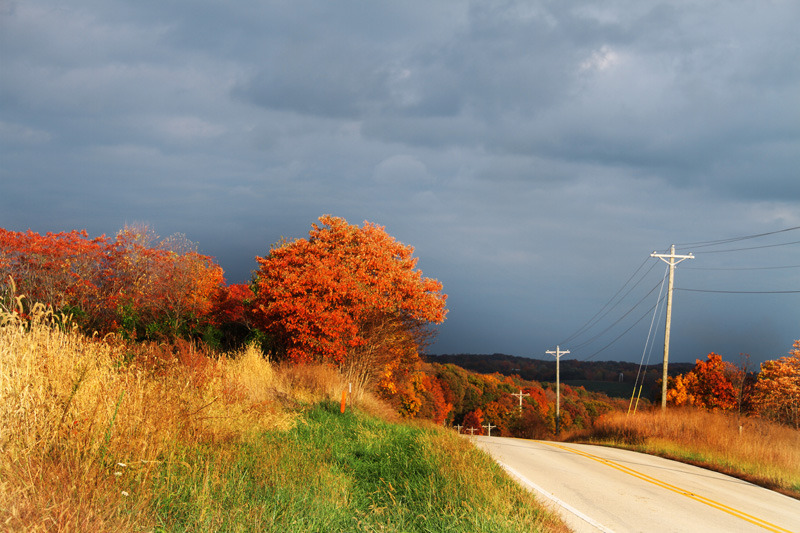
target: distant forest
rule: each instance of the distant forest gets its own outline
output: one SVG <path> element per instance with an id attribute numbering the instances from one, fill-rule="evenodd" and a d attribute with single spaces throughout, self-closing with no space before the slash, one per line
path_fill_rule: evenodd
<path id="1" fill-rule="evenodd" d="M 484 374 L 498 373 L 507 376 L 517 375 L 523 379 L 544 382 L 556 382 L 556 359 L 542 360 L 496 353 L 494 354 L 459 354 L 425 355 L 424 359 L 429 363 L 453 364 L 462 368 Z M 562 358 L 560 364 L 560 379 L 564 382 L 577 381 L 600 382 L 623 382 L 632 386 L 640 369 L 638 363 L 614 361 L 584 361 Z M 663 364 L 659 363 L 642 366 L 646 387 L 661 379 Z M 670 377 L 692 371 L 695 363 L 670 363 L 668 369 Z"/>

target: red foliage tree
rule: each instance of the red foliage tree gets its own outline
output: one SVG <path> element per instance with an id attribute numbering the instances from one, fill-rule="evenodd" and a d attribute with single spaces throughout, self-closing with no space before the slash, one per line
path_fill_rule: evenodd
<path id="1" fill-rule="evenodd" d="M 256 258 L 260 266 L 257 276 L 257 296 L 255 302 L 261 326 L 278 340 L 289 359 L 296 362 L 323 361 L 335 363 L 352 374 L 353 378 L 368 381 L 383 380 L 389 391 L 409 366 L 398 362 L 418 360 L 417 351 L 425 342 L 429 324 L 443 322 L 446 312 L 446 295 L 441 292 L 442 284 L 426 277 L 417 269 L 412 247 L 401 244 L 386 233 L 384 228 L 367 222 L 361 227 L 350 225 L 343 219 L 327 215 L 320 218 L 320 225 L 313 224 L 308 238 L 275 245 L 268 256 Z"/>
<path id="2" fill-rule="evenodd" d="M 28 301 L 48 304 L 59 310 L 64 310 L 97 319 L 105 313 L 107 306 L 102 293 L 102 283 L 104 259 L 109 243 L 105 236 L 90 239 L 85 231 L 40 234 L 32 232 L 14 232 L 0 228 L 0 276 L 4 282 L 8 282 L 9 276 L 15 281 L 17 295 L 25 295 Z"/>
<path id="3" fill-rule="evenodd" d="M 147 226 L 135 227 L 126 226 L 113 241 L 103 236 L 91 240 L 85 231 L 39 234 L 30 231 L 22 233 L 0 229 L 0 274 L 5 282 L 10 275 L 16 285 L 16 291 L 31 301 L 52 305 L 55 309 L 73 313 L 80 324 L 89 330 L 111 331 L 132 322 L 131 329 L 163 329 L 166 334 L 174 336 L 210 312 L 214 295 L 224 283 L 222 269 L 208 257 L 197 253 L 195 245 L 179 234 L 161 241 Z"/>
<path id="4" fill-rule="evenodd" d="M 483 435 L 484 433 L 483 423 L 484 419 L 484 414 L 481 408 L 476 408 L 475 410 L 471 411 L 464 416 L 463 423 L 464 430 L 468 430 L 470 428 L 474 428 L 475 432 L 471 434 Z"/>

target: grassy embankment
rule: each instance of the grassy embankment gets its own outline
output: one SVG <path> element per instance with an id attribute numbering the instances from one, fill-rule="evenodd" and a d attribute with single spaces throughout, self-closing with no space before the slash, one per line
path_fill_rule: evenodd
<path id="1" fill-rule="evenodd" d="M 427 425 L 392 422 L 387 409 L 364 392 L 358 395 L 355 408 L 341 415 L 336 402 L 343 385 L 337 372 L 325 367 L 283 367 L 272 364 L 253 348 L 230 357 L 210 358 L 189 346 L 130 345 L 114 339 L 93 339 L 54 327 L 55 318 L 38 308 L 30 328 L 6 312 L 0 331 L 0 529 L 17 531 L 566 531 L 561 523 L 538 507 L 531 495 L 515 484 L 485 455 L 451 432 Z"/>
<path id="2" fill-rule="evenodd" d="M 612 445 L 683 461 L 741 478 L 800 499 L 800 431 L 758 418 L 740 417 L 719 412 L 708 412 L 704 410 L 672 408 L 664 412 L 657 409 L 628 416 L 624 413 L 618 412 L 607 415 L 597 422 L 592 430 L 573 434 L 569 440 Z"/>

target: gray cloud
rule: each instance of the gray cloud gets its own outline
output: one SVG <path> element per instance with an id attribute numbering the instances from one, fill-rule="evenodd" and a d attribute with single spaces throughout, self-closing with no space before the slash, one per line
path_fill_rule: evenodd
<path id="1" fill-rule="evenodd" d="M 246 281 L 258 255 L 281 236 L 303 236 L 321 213 L 380 223 L 399 240 L 415 246 L 424 274 L 443 280 L 452 311 L 435 351 L 542 353 L 593 315 L 655 247 L 800 226 L 800 56 L 795 27 L 800 8 L 793 2 L 512 2 L 241 2 L 234 6 L 213 0 L 183 3 L 30 0 L 3 4 L 0 25 L 3 73 L 0 77 L 0 227 L 52 231 L 86 228 L 92 235 L 116 232 L 126 222 L 147 220 L 162 234 L 183 232 L 220 260 L 230 281 Z M 796 336 L 796 298 L 682 293 L 676 306 L 676 354 L 690 361 L 713 349 L 731 356 L 750 350 L 757 359 L 783 354 Z M 795 289 L 796 270 L 732 271 L 706 278 L 687 268 L 678 279 L 710 288 Z M 726 263 L 698 255 L 696 266 L 751 266 L 756 258 L 767 266 L 800 264 L 797 246 L 766 249 L 763 255 L 730 254 Z M 636 329 L 602 356 L 639 358 L 643 333 Z M 587 356 L 610 337 L 574 352 Z"/>

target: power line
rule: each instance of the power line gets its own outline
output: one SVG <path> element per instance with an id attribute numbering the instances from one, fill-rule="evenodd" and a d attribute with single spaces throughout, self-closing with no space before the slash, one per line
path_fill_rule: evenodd
<path id="1" fill-rule="evenodd" d="M 606 345 L 589 356 L 581 360 L 588 361 L 614 344 L 636 326 L 642 320 L 649 315 L 649 313 L 655 309 L 660 303 L 660 301 L 651 307 L 638 319 L 627 329 Z"/>
<path id="2" fill-rule="evenodd" d="M 721 253 L 743 251 L 776 247 L 785 246 L 796 244 L 800 244 L 800 241 L 791 241 L 793 242 L 779 243 L 775 244 L 733 249 L 715 250 L 706 251 L 702 252 L 698 252 L 698 254 L 708 254 Z"/>
<path id="3" fill-rule="evenodd" d="M 655 264 L 649 269 L 642 276 L 615 304 L 609 308 L 608 307 L 625 288 L 648 261 L 649 257 L 645 259 L 614 295 L 608 300 L 604 306 L 583 325 L 578 330 L 562 341 L 558 344 L 566 344 L 573 339 L 577 337 L 584 332 L 590 329 L 622 303 L 622 302 L 630 293 L 633 289 L 639 285 L 650 272 L 654 268 Z M 604 314 L 606 307 L 608 309 Z M 587 343 L 585 341 L 581 346 Z"/>
<path id="4" fill-rule="evenodd" d="M 655 289 L 661 285 L 661 281 L 659 281 L 632 307 L 615 321 L 602 331 L 589 339 L 572 347 L 579 348 L 591 343 L 607 332 L 630 314 L 649 296 L 653 293 Z"/>
<path id="5" fill-rule="evenodd" d="M 762 270 L 772 270 L 785 269 L 800 268 L 800 265 L 788 265 L 784 266 L 760 267 L 684 267 L 684 270 L 695 270 L 718 271 L 739 271 Z"/>
<path id="6" fill-rule="evenodd" d="M 694 288 L 675 288 L 674 290 L 693 292 L 708 293 L 742 294 L 791 294 L 800 293 L 800 290 L 767 291 L 742 291 L 720 290 L 692 289 Z"/>
<path id="7" fill-rule="evenodd" d="M 640 396 L 644 381 L 644 376 L 642 373 L 642 368 L 645 363 L 645 355 L 647 355 L 647 363 L 649 364 L 650 357 L 654 343 L 650 344 L 651 336 L 654 340 L 653 327 L 656 322 L 656 315 L 658 314 L 659 308 L 663 311 L 664 308 L 659 305 L 662 300 L 664 285 L 667 279 L 668 270 L 666 270 L 662 279 L 656 306 L 653 313 L 639 366 L 633 388 L 630 402 L 629 403 L 628 414 L 633 409 L 635 414 L 638 404 L 638 398 L 634 405 L 634 398 L 636 394 L 637 385 L 639 388 L 639 394 Z M 642 377 L 642 384 L 639 386 L 639 378 Z M 650 345 L 650 349 L 648 352 L 648 345 Z"/>
<path id="8" fill-rule="evenodd" d="M 792 227 L 774 231 L 736 237 L 712 241 L 702 241 L 678 244 L 676 245 L 682 247 L 687 246 L 700 247 L 715 246 L 713 245 L 723 244 L 762 237 L 782 233 L 800 229 L 800 226 Z"/>

